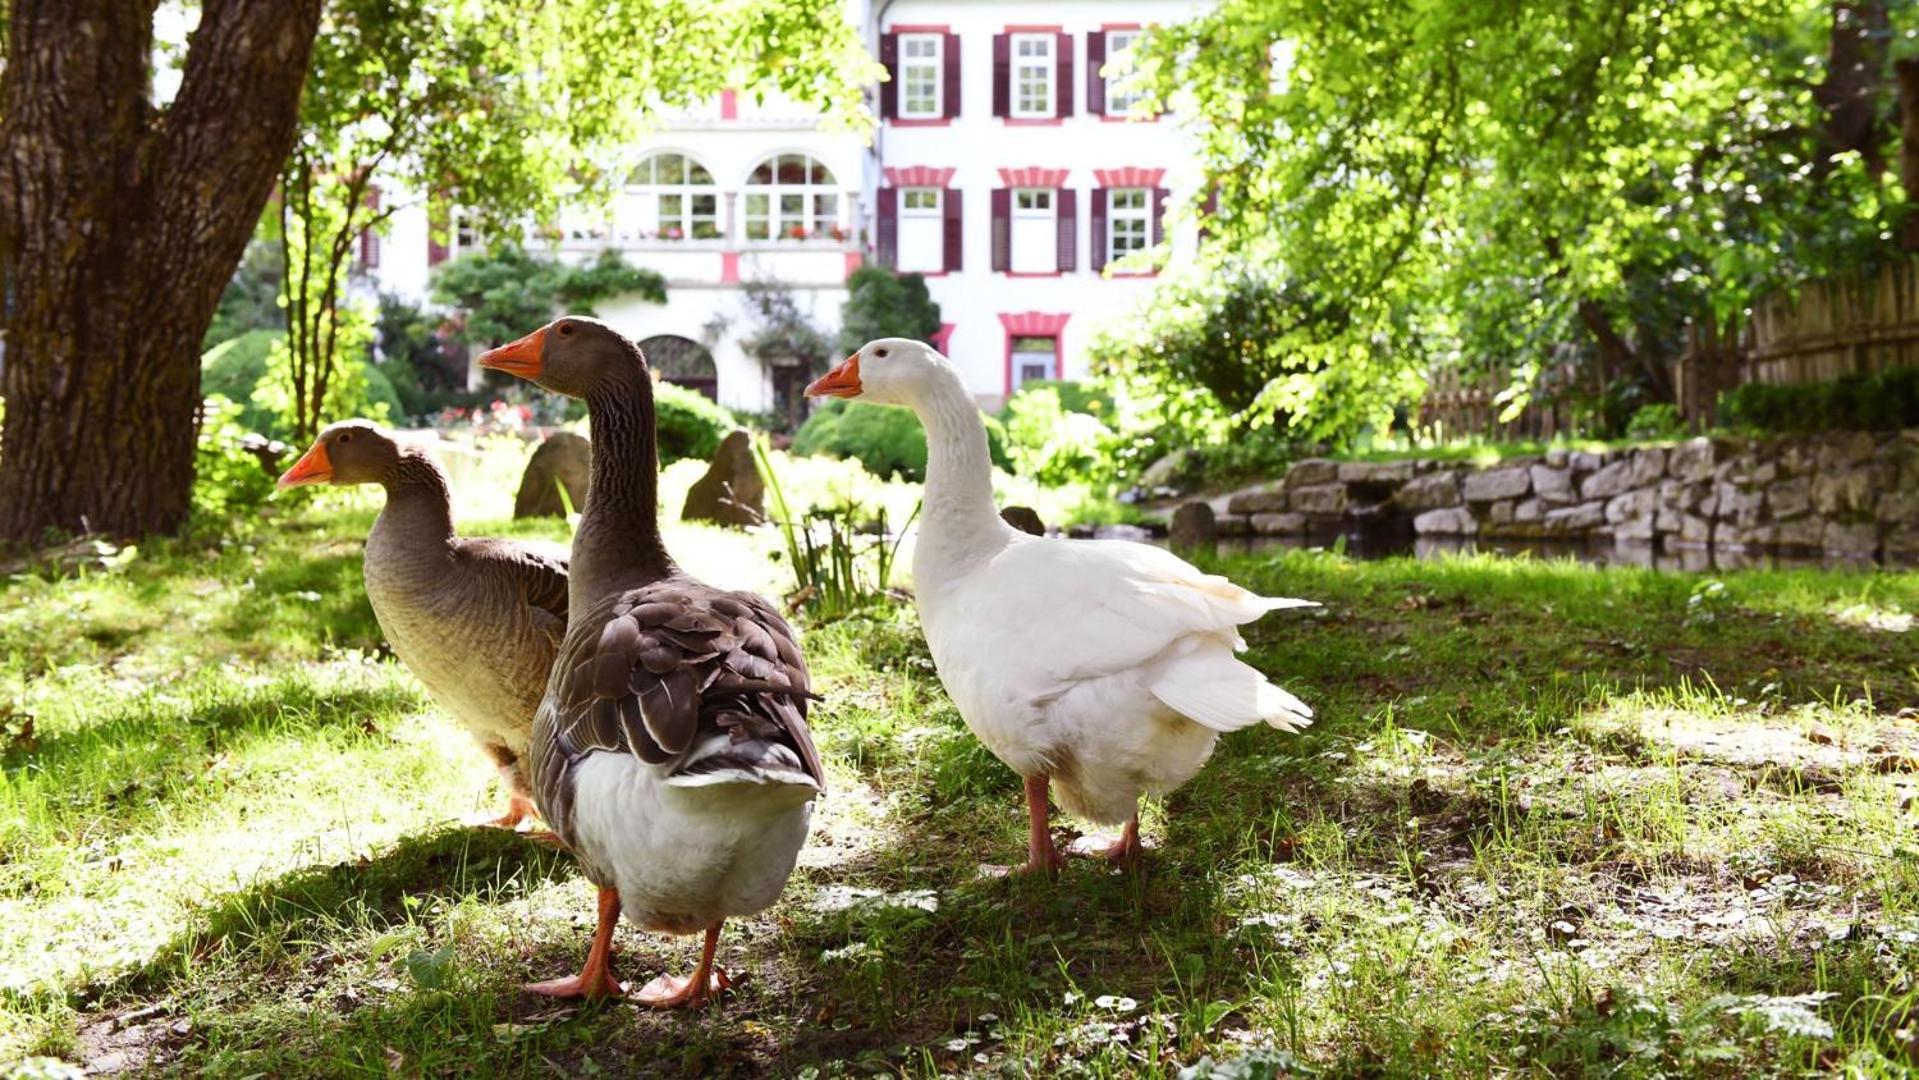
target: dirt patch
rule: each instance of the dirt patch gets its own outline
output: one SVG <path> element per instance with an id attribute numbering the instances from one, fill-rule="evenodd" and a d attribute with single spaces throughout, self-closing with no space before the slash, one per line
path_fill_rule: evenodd
<path id="1" fill-rule="evenodd" d="M 77 1032 L 77 1056 L 89 1074 L 111 1075 L 140 1072 L 162 1065 L 178 1051 L 192 1033 L 192 1021 L 171 1015 L 171 1002 L 162 1002 L 134 1008 L 91 1015 L 82 1021 Z"/>

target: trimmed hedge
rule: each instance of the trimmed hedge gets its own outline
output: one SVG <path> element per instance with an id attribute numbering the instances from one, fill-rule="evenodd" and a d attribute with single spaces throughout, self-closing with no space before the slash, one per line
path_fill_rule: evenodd
<path id="1" fill-rule="evenodd" d="M 1769 432 L 1806 432 L 1840 430 L 1886 430 L 1919 427 L 1919 367 L 1888 370 L 1874 375 L 1851 374 L 1828 382 L 1786 385 L 1748 384 L 1723 394 L 1719 402 L 1719 421 L 1726 426 Z"/>
<path id="2" fill-rule="evenodd" d="M 699 393 L 671 383 L 657 382 L 654 387 L 659 452 L 662 466 L 684 458 L 709 459 L 726 434 L 736 425 L 731 414 Z"/>
<path id="3" fill-rule="evenodd" d="M 924 481 L 927 458 L 925 435 L 917 417 L 909 409 L 833 399 L 820 404 L 795 435 L 793 452 L 803 455 L 823 455 L 858 460 L 868 471 L 884 478 L 897 474 L 909 480 Z M 992 416 L 983 416 L 988 431 L 989 453 L 994 464 L 1010 470 L 1003 426 Z"/>

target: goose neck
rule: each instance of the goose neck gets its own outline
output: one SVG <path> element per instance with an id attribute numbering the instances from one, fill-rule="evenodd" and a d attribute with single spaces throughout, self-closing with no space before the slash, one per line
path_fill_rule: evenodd
<path id="1" fill-rule="evenodd" d="M 941 371 L 942 379 L 919 401 L 916 410 L 926 431 L 928 461 L 922 513 L 924 524 L 916 558 L 936 559 L 938 564 L 951 565 L 968 554 L 990 552 L 1006 545 L 1008 530 L 1000 518 L 993 499 L 991 462 L 986 429 L 976 403 L 951 373 Z"/>
<path id="2" fill-rule="evenodd" d="M 659 529 L 657 499 L 658 465 L 656 421 L 647 388 L 632 379 L 597 389 L 586 397 L 591 428 L 591 458 L 587 499 L 573 542 L 569 593 L 573 618 L 582 618 L 586 606 L 608 593 L 658 580 L 671 572 L 674 565 L 665 550 Z"/>

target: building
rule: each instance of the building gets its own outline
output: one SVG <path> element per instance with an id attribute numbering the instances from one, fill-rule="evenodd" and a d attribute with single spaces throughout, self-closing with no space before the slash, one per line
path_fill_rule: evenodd
<path id="1" fill-rule="evenodd" d="M 1197 164 L 1177 125 L 1167 118 L 1137 115 L 1125 80 L 1102 75 L 1107 59 L 1121 57 L 1143 27 L 1187 18 L 1201 9 L 1194 0 L 1072 0 L 1046 4 L 969 0 L 879 0 L 856 9 L 870 47 L 892 75 L 871 93 L 878 124 L 870 139 L 824 126 L 813 109 L 729 92 L 697 109 L 663 117 L 631 155 L 631 172 L 609 207 L 568 211 L 556 225 L 529 235 L 527 247 L 585 260 L 610 247 L 667 278 L 667 303 L 617 299 L 597 305 L 601 316 L 638 341 L 667 378 L 699 388 L 728 406 L 753 411 L 788 410 L 811 373 L 780 356 L 750 356 L 742 343 L 756 327 L 744 287 L 755 281 L 784 284 L 797 309 L 828 334 L 836 329 L 848 274 L 866 260 L 925 275 L 944 321 L 938 342 L 984 405 L 995 407 L 1024 381 L 1085 376 L 1087 346 L 1100 329 L 1133 309 L 1150 290 L 1153 273 L 1142 253 L 1169 238 L 1174 259 L 1189 255 L 1194 237 L 1172 211 L 1198 184 Z M 475 242 L 461 227 L 430 229 L 423 209 L 401 212 L 363 254 L 377 287 L 422 301 L 431 266 Z"/>

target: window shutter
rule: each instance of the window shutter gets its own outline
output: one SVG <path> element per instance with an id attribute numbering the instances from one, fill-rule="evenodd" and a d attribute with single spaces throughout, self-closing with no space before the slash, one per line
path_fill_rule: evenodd
<path id="1" fill-rule="evenodd" d="M 1073 189 L 1061 188 L 1056 190 L 1058 238 L 1057 251 L 1057 270 L 1063 273 L 1075 271 L 1076 267 L 1076 236 L 1077 230 L 1076 193 Z"/>
<path id="2" fill-rule="evenodd" d="M 944 36 L 943 51 L 943 116 L 950 119 L 960 116 L 962 77 L 960 35 L 947 32 Z"/>
<path id="3" fill-rule="evenodd" d="M 1109 248 L 1108 231 L 1108 212 L 1109 190 L 1103 187 L 1091 189 L 1089 260 L 1089 269 L 1096 273 L 1102 271 L 1108 260 Z"/>
<path id="4" fill-rule="evenodd" d="M 993 39 L 993 116 L 1010 117 L 1011 83 L 1010 34 L 996 34 Z"/>
<path id="5" fill-rule="evenodd" d="M 1057 105 L 1056 114 L 1060 119 L 1073 115 L 1074 88 L 1073 35 L 1059 32 L 1056 36 L 1057 63 L 1056 76 Z"/>
<path id="6" fill-rule="evenodd" d="M 898 34 L 889 32 L 881 34 L 879 59 L 887 74 L 887 79 L 879 85 L 880 113 L 882 119 L 896 119 L 899 81 L 898 44 Z"/>
<path id="7" fill-rule="evenodd" d="M 876 260 L 880 266 L 895 268 L 898 264 L 898 188 L 883 186 L 876 190 Z"/>
<path id="8" fill-rule="evenodd" d="M 1105 84 L 1101 72 L 1106 59 L 1106 33 L 1102 31 L 1092 31 L 1087 34 L 1086 110 L 1089 116 L 1102 116 L 1106 114 Z"/>
<path id="9" fill-rule="evenodd" d="M 1156 246 L 1164 241 L 1163 218 L 1166 202 L 1169 196 L 1168 189 L 1161 187 L 1151 188 L 1151 231 L 1152 243 Z"/>
<path id="10" fill-rule="evenodd" d="M 943 230 L 943 269 L 948 272 L 956 272 L 963 269 L 962 192 L 956 188 L 947 188 L 942 194 Z"/>
<path id="11" fill-rule="evenodd" d="M 999 272 L 1010 271 L 1011 188 L 994 188 L 991 194 L 991 270 Z"/>

